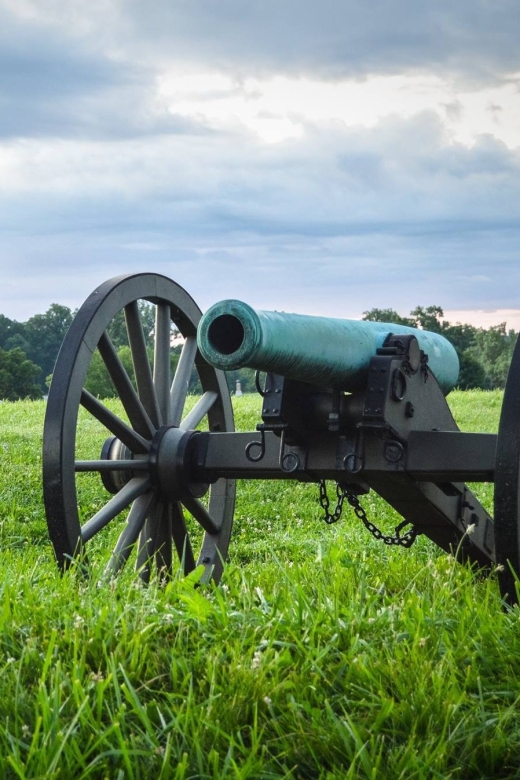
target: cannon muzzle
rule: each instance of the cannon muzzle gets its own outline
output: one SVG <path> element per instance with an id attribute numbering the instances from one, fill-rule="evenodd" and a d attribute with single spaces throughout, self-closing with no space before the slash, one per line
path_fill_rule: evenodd
<path id="1" fill-rule="evenodd" d="M 226 300 L 215 304 L 206 312 L 199 324 L 197 340 L 201 354 L 212 366 L 225 370 L 233 370 L 245 367 L 278 374 L 307 383 L 353 392 L 365 388 L 370 360 L 383 345 L 388 334 L 416 336 L 421 350 L 428 355 L 428 363 L 445 395 L 456 386 L 459 370 L 459 362 L 455 349 L 448 340 L 438 334 L 392 323 L 350 320 L 255 310 L 245 303 L 235 300 Z"/>

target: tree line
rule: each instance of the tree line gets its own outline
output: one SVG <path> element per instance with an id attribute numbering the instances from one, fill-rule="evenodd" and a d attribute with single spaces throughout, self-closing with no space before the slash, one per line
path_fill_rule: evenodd
<path id="1" fill-rule="evenodd" d="M 53 303 L 45 313 L 36 315 L 21 323 L 0 314 L 0 400 L 40 399 L 47 391 L 58 352 L 75 313 L 65 306 Z M 443 310 L 440 306 L 418 307 L 404 317 L 392 309 L 373 308 L 362 315 L 364 320 L 394 323 L 427 330 L 442 334 L 453 344 L 459 357 L 460 367 L 458 387 L 462 389 L 491 389 L 504 387 L 515 344 L 518 334 L 503 323 L 486 329 L 459 323 L 453 324 L 445 320 Z M 86 386 L 89 391 L 99 397 L 115 396 L 115 391 L 99 354 L 94 353 Z M 123 364 L 132 378 L 133 370 L 130 349 L 127 343 L 124 318 L 121 312 L 111 323 L 110 336 Z M 240 380 L 243 393 L 255 390 L 254 372 L 249 368 L 226 373 L 230 392 L 235 391 L 236 381 Z M 144 302 L 140 306 L 141 319 L 150 354 L 153 354 L 154 307 Z M 202 389 L 195 370 L 190 381 L 190 392 L 197 393 Z M 182 349 L 180 345 L 172 349 L 172 372 L 174 371 Z"/>

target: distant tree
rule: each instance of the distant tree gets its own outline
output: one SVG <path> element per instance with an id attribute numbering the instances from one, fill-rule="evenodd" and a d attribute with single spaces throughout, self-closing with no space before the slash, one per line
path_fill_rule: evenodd
<path id="1" fill-rule="evenodd" d="M 12 339 L 18 336 L 23 337 L 24 328 L 25 328 L 24 324 L 11 320 L 4 315 L 0 313 L 0 347 L 4 349 L 10 349 L 18 345 L 12 343 Z"/>
<path id="2" fill-rule="evenodd" d="M 488 384 L 485 370 L 482 364 L 471 354 L 470 349 L 459 355 L 460 368 L 457 387 L 463 390 L 481 388 L 486 388 Z"/>
<path id="3" fill-rule="evenodd" d="M 45 314 L 35 315 L 26 322 L 24 336 L 28 344 L 27 356 L 41 368 L 43 378 L 52 373 L 60 347 L 73 319 L 73 314 L 68 307 L 53 303 Z"/>
<path id="4" fill-rule="evenodd" d="M 0 313 L 0 345 L 2 349 L 6 341 L 10 334 L 10 329 L 12 325 L 12 321 L 4 315 Z"/>
<path id="5" fill-rule="evenodd" d="M 416 307 L 410 314 L 413 326 L 426 330 L 439 333 L 450 324 L 440 319 L 444 317 L 444 311 L 440 306 L 432 305 L 425 308 L 420 306 Z"/>
<path id="6" fill-rule="evenodd" d="M 362 319 L 365 321 L 371 321 L 387 323 L 394 323 L 412 327 L 415 325 L 414 320 L 400 315 L 394 310 L 390 308 L 384 309 L 374 308 L 363 313 Z"/>
<path id="7" fill-rule="evenodd" d="M 477 333 L 479 329 L 471 325 L 458 323 L 454 325 L 446 323 L 440 332 L 453 344 L 460 357 L 464 354 L 466 350 L 474 346 Z"/>
<path id="8" fill-rule="evenodd" d="M 25 353 L 17 348 L 7 351 L 0 348 L 0 398 L 11 401 L 28 398 L 33 399 L 41 398 L 42 392 L 38 380 L 40 373 L 40 368 L 28 359 Z"/>
<path id="9" fill-rule="evenodd" d="M 93 354 L 91 359 L 85 384 L 85 388 L 93 395 L 100 398 L 107 398 L 116 397 L 117 393 L 99 352 L 96 350 Z M 129 346 L 126 345 L 119 348 L 117 351 L 118 356 L 126 371 L 132 383 L 136 386 L 132 354 Z M 179 358 L 181 347 L 177 347 L 172 349 L 170 357 L 170 365 L 171 377 L 173 378 Z M 153 349 L 148 346 L 148 360 L 153 373 Z M 198 379 L 195 371 L 193 381 Z"/>
<path id="10" fill-rule="evenodd" d="M 117 393 L 107 370 L 99 352 L 96 349 L 91 359 L 85 384 L 85 389 L 98 398 L 109 398 L 116 397 Z M 135 378 L 130 348 L 127 345 L 118 350 L 118 355 L 130 378 L 135 383 Z"/>
<path id="11" fill-rule="evenodd" d="M 20 349 L 27 354 L 28 354 L 31 348 L 30 344 L 24 335 L 24 331 L 20 330 L 7 338 L 3 346 L 4 349 L 9 350 L 16 348 Z M 22 328 L 25 328 L 24 324 Z"/>
<path id="12" fill-rule="evenodd" d="M 138 308 L 146 342 L 149 347 L 153 347 L 153 336 L 155 328 L 155 307 L 146 301 L 138 301 Z M 115 316 L 110 324 L 108 331 L 110 337 L 116 349 L 128 345 L 128 338 L 124 310 L 120 310 Z"/>
<path id="13" fill-rule="evenodd" d="M 466 354 L 479 362 L 483 366 L 486 376 L 486 387 L 491 388 L 504 388 L 518 334 L 511 330 L 506 330 L 506 322 L 499 325 L 477 331 L 475 338 L 475 345 L 467 350 Z"/>

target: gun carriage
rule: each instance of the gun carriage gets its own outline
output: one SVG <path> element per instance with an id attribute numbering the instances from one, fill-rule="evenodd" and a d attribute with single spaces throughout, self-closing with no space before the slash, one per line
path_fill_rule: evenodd
<path id="1" fill-rule="evenodd" d="M 515 352 L 506 390 L 498 435 L 460 432 L 444 397 L 457 383 L 458 361 L 453 347 L 441 335 L 394 325 L 255 311 L 239 301 L 222 301 L 203 316 L 194 301 L 182 288 L 164 276 L 146 273 L 116 277 L 98 287 L 81 307 L 65 339 L 56 364 L 47 404 L 43 452 L 44 498 L 49 531 L 59 565 L 65 567 L 113 535 L 109 528 L 120 526 L 107 567 L 108 576 L 122 569 L 134 549 L 138 574 L 147 582 L 154 566 L 161 575 L 170 574 L 177 558 L 185 573 L 204 565 L 204 578 L 218 581 L 228 552 L 233 521 L 236 479 L 287 480 L 318 483 L 327 522 L 335 522 L 345 499 L 372 532 L 386 543 L 407 547 L 422 533 L 443 549 L 483 570 L 499 564 L 499 582 L 505 600 L 516 602 L 515 579 L 520 570 L 519 497 L 520 442 L 520 347 Z M 256 382 L 262 397 L 262 420 L 252 432 L 235 432 L 230 397 L 224 372 L 245 365 L 265 374 L 265 383 Z M 392 536 L 384 535 L 364 514 L 358 497 L 373 489 L 404 518 Z M 96 349 L 111 378 L 123 411 L 91 395 L 84 386 Z M 107 490 L 105 502 L 87 518 L 81 518 L 77 503 L 82 481 L 99 478 Z M 123 311 L 133 369 L 126 369 L 108 332 Z M 100 453 L 85 453 L 78 425 L 84 417 L 101 431 Z M 469 488 L 467 483 L 495 482 L 494 520 Z M 140 313 L 141 300 L 155 306 L 153 357 L 149 354 Z M 175 327 L 185 340 L 175 371 L 171 370 L 171 327 Z M 186 411 L 189 380 L 195 368 L 203 391 L 191 410 Z M 337 507 L 331 512 L 325 482 L 336 482 Z"/>

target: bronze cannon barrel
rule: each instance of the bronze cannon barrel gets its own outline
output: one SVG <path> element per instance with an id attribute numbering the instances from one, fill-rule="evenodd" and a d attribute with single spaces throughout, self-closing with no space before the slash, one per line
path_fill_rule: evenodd
<path id="1" fill-rule="evenodd" d="M 246 303 L 231 299 L 214 304 L 205 314 L 199 323 L 197 340 L 200 352 L 212 366 L 225 370 L 233 370 L 245 367 L 278 374 L 304 382 L 321 386 L 339 388 L 349 392 L 362 389 L 366 383 L 370 361 L 390 333 L 416 336 L 420 347 L 428 357 L 428 363 L 445 395 L 455 387 L 458 379 L 459 363 L 456 351 L 449 341 L 439 334 L 396 324 L 331 318 L 255 310 Z"/>

